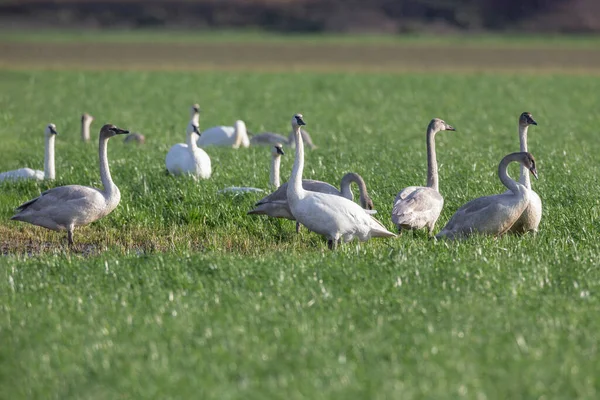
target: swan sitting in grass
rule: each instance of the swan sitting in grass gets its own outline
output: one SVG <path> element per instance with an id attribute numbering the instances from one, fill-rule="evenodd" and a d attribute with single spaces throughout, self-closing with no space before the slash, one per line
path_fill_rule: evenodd
<path id="1" fill-rule="evenodd" d="M 51 180 L 55 179 L 55 156 L 54 158 L 55 137 L 57 133 L 55 125 L 51 123 L 47 125 L 44 132 L 45 134 L 45 148 L 44 171 L 29 169 L 31 168 L 23 168 L 2 173 L 0 173 L 0 182 L 4 181 L 25 179 L 34 180 L 41 180 L 46 179 Z"/>
<path id="2" fill-rule="evenodd" d="M 236 149 L 240 147 L 249 147 L 250 143 L 245 123 L 241 120 L 236 120 L 234 127 L 228 126 L 221 126 L 213 127 L 203 131 L 198 142 L 198 146 L 202 147 L 213 146 L 224 146 Z"/>
<path id="3" fill-rule="evenodd" d="M 111 179 L 107 155 L 107 143 L 110 138 L 118 134 L 125 134 L 129 132 L 108 123 L 101 128 L 99 140 L 99 153 L 100 175 L 104 190 L 85 186 L 75 185 L 62 186 L 50 189 L 42 193 L 39 197 L 24 203 L 17 208 L 17 213 L 10 219 L 29 223 L 56 231 L 67 230 L 69 246 L 73 244 L 73 231 L 75 227 L 87 225 L 109 214 L 116 208 L 120 201 L 120 191 Z"/>
<path id="4" fill-rule="evenodd" d="M 175 176 L 188 174 L 194 177 L 198 177 L 202 179 L 206 179 L 210 178 L 212 171 L 210 158 L 206 152 L 197 146 L 197 137 L 201 134 L 193 117 L 188 124 L 187 129 L 187 144 L 179 143 L 172 146 L 165 159 L 167 171 Z"/>
<path id="5" fill-rule="evenodd" d="M 312 231 L 325 236 L 328 240 L 328 247 L 333 250 L 340 241 L 347 242 L 357 238 L 361 241 L 366 241 L 372 237 L 395 237 L 396 235 L 390 232 L 378 221 L 371 217 L 371 213 L 352 201 L 340 196 L 305 190 L 302 184 L 302 176 L 304 165 L 304 148 L 300 129 L 305 123 L 301 114 L 295 114 L 292 119 L 292 124 L 296 145 L 296 155 L 292 172 L 287 191 L 287 197 L 291 212 L 297 221 Z"/>

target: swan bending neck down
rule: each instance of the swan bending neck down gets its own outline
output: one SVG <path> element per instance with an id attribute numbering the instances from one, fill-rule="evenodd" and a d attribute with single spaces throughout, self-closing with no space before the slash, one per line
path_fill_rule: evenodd
<path id="1" fill-rule="evenodd" d="M 57 134 L 56 127 L 53 123 L 47 125 L 44 132 L 45 136 L 45 146 L 44 167 L 44 171 L 29 169 L 31 168 L 23 168 L 2 173 L 0 173 L 0 182 L 12 180 L 27 179 L 41 180 L 45 179 L 50 180 L 55 180 L 55 138 Z"/>
<path id="2" fill-rule="evenodd" d="M 188 124 L 186 132 L 186 144 L 179 143 L 172 146 L 167 155 L 165 161 L 168 172 L 174 175 L 190 175 L 196 178 L 206 179 L 210 178 L 212 172 L 211 161 L 207 153 L 197 145 L 198 136 L 200 136 L 200 132 L 198 126 L 195 122 L 194 117 Z"/>
<path id="3" fill-rule="evenodd" d="M 236 149 L 240 147 L 249 147 L 250 143 L 245 123 L 241 120 L 237 120 L 234 125 L 234 127 L 228 126 L 218 126 L 210 128 L 203 132 L 198 142 L 198 146 L 203 147 L 214 145 L 215 146 L 224 146 Z"/>
<path id="4" fill-rule="evenodd" d="M 348 242 L 355 238 L 365 241 L 373 237 L 395 237 L 396 235 L 390 232 L 380 223 L 371 216 L 369 212 L 352 201 L 340 196 L 317 192 L 308 191 L 303 188 L 302 176 L 304 165 L 304 149 L 300 127 L 305 125 L 302 114 L 295 114 L 292 119 L 292 127 L 295 131 L 296 155 L 291 177 L 287 189 L 287 197 L 291 211 L 296 220 L 310 230 L 324 236 L 328 239 L 328 247 L 333 250 L 341 240 Z"/>
<path id="5" fill-rule="evenodd" d="M 270 181 L 271 188 L 278 189 L 280 186 L 280 168 L 281 156 L 285 154 L 283 150 L 282 145 L 279 144 L 272 147 L 271 156 Z M 218 193 L 237 193 L 260 192 L 264 192 L 264 190 L 258 188 L 250 187 L 236 187 L 229 187 L 219 190 Z"/>
<path id="6" fill-rule="evenodd" d="M 399 192 L 395 198 L 392 213 L 392 220 L 400 232 L 404 229 L 420 229 L 424 227 L 428 227 L 429 233 L 431 235 L 443 207 L 444 200 L 439 191 L 439 185 L 438 170 L 435 146 L 435 136 L 438 132 L 443 130 L 450 131 L 455 131 L 455 128 L 438 118 L 434 118 L 430 122 L 427 129 L 426 139 L 427 151 L 427 187 L 411 186 L 406 188 Z"/>
<path id="7" fill-rule="evenodd" d="M 517 152 L 505 156 L 500 163 L 498 169 L 498 175 L 501 181 L 510 191 L 503 194 L 482 197 L 472 200 L 461 207 L 452 217 L 436 238 L 447 238 L 452 239 L 477 234 L 482 234 L 499 236 L 507 232 L 517 220 L 529 203 L 530 192 L 526 187 L 510 178 L 507 171 L 510 162 L 519 162 L 537 178 L 537 173 L 534 156 L 527 152 Z"/>
<path id="8" fill-rule="evenodd" d="M 524 233 L 530 231 L 537 232 L 541 220 L 542 212 L 542 203 L 538 194 L 531 189 L 531 184 L 528 170 L 521 164 L 519 182 L 530 190 L 530 200 L 528 205 L 519 218 L 511 228 L 509 232 L 516 233 Z M 528 152 L 527 134 L 529 125 L 537 125 L 530 112 L 523 112 L 520 116 L 518 125 L 519 129 L 520 152 Z"/>
<path id="9" fill-rule="evenodd" d="M 100 175 L 103 186 L 102 190 L 85 186 L 75 185 L 61 186 L 43 192 L 39 197 L 24 203 L 17 208 L 17 213 L 10 219 L 26 222 L 56 231 L 67 230 L 69 245 L 73 244 L 73 231 L 75 227 L 89 224 L 107 215 L 115 209 L 120 201 L 120 193 L 118 188 L 112 180 L 107 157 L 107 144 L 109 139 L 118 134 L 125 134 L 129 132 L 108 123 L 101 128 L 99 142 L 99 155 Z"/>
<path id="10" fill-rule="evenodd" d="M 82 139 L 85 143 L 90 141 L 90 128 L 92 121 L 93 123 L 94 118 L 93 116 L 87 113 L 83 113 L 81 117 L 81 133 Z"/>

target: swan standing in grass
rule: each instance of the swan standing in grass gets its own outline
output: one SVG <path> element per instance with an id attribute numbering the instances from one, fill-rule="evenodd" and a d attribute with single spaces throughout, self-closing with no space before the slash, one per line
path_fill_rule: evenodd
<path id="1" fill-rule="evenodd" d="M 198 146 L 205 147 L 213 145 L 216 146 L 224 146 L 231 147 L 235 149 L 239 148 L 240 146 L 249 147 L 250 143 L 245 123 L 241 120 L 236 120 L 234 127 L 228 126 L 219 126 L 210 128 L 202 132 L 200 139 L 198 141 Z"/>
<path id="2" fill-rule="evenodd" d="M 43 179 L 54 180 L 55 178 L 55 137 L 57 133 L 55 125 L 51 123 L 52 124 L 47 125 L 44 132 L 45 134 L 45 146 L 44 171 L 29 169 L 31 168 L 23 168 L 2 173 L 0 173 L 0 182 L 4 181 L 24 179 L 43 180 Z"/>
<path id="3" fill-rule="evenodd" d="M 272 146 L 271 151 L 270 184 L 273 189 L 279 188 L 280 184 L 280 168 L 281 156 L 285 154 L 281 144 L 279 144 Z M 262 189 L 251 187 L 229 187 L 219 191 L 218 193 L 235 193 L 258 192 L 264 192 L 264 190 Z"/>
<path id="4" fill-rule="evenodd" d="M 521 164 L 519 183 L 526 187 L 530 191 L 529 195 L 530 199 L 529 203 L 527 207 L 509 231 L 513 233 L 524 233 L 530 231 L 537 232 L 542 216 L 542 202 L 538 194 L 531 189 L 531 184 L 528 170 Z M 528 152 L 527 139 L 528 125 L 537 125 L 530 112 L 523 112 L 519 118 L 519 130 L 520 152 Z"/>
<path id="5" fill-rule="evenodd" d="M 537 178 L 537 172 L 534 158 L 529 152 L 517 152 L 505 156 L 500 163 L 498 169 L 498 175 L 502 183 L 510 190 L 506 193 L 478 198 L 471 201 L 462 206 L 452 217 L 436 238 L 447 238 L 452 239 L 477 233 L 498 236 L 507 232 L 519 218 L 529 203 L 531 191 L 521 184 L 510 178 L 507 171 L 510 162 L 519 162 Z"/>
<path id="6" fill-rule="evenodd" d="M 304 165 L 304 148 L 299 127 L 305 125 L 302 114 L 295 114 L 292 119 L 292 126 L 295 132 L 296 150 L 296 155 L 290 180 L 287 189 L 287 197 L 291 212 L 295 219 L 310 230 L 324 236 L 328 239 L 328 247 L 333 250 L 340 241 L 347 242 L 357 238 L 361 241 L 366 241 L 373 237 L 395 237 L 396 235 L 390 232 L 378 221 L 373 218 L 367 211 L 352 201 L 340 196 L 305 190 L 302 184 L 302 176 Z"/>
<path id="7" fill-rule="evenodd" d="M 197 146 L 197 137 L 200 133 L 197 125 L 193 117 L 188 124 L 187 129 L 187 144 L 181 143 L 176 144 L 171 147 L 166 157 L 166 167 L 169 173 L 176 175 L 183 175 L 187 174 L 204 179 L 210 178 L 212 170 L 210 158 L 206 152 Z"/>
<path id="8" fill-rule="evenodd" d="M 83 141 L 85 142 L 89 142 L 90 140 L 90 126 L 94 119 L 94 117 L 87 113 L 83 113 L 81 117 L 81 136 Z"/>
<path id="9" fill-rule="evenodd" d="M 282 135 L 275 133 L 270 132 L 266 132 L 259 134 L 253 136 L 250 140 L 250 144 L 254 146 L 263 145 L 272 145 L 280 143 L 285 144 L 290 147 L 295 148 L 294 133 L 292 129 L 288 138 L 286 138 Z M 301 129 L 302 138 L 305 145 L 314 150 L 316 147 L 313 143 L 309 133 L 305 130 Z"/>
<path id="10" fill-rule="evenodd" d="M 29 223 L 56 231 L 67 230 L 69 246 L 73 244 L 73 231 L 75 227 L 87 225 L 107 215 L 115 209 L 120 201 L 120 193 L 118 188 L 113 182 L 110 174 L 107 153 L 107 144 L 109 139 L 118 134 L 125 134 L 129 132 L 108 123 L 101 128 L 99 140 L 99 153 L 100 175 L 103 186 L 103 190 L 95 188 L 77 185 L 60 186 L 43 192 L 39 197 L 24 203 L 17 208 L 17 213 L 10 219 Z"/>
<path id="11" fill-rule="evenodd" d="M 433 232 L 434 227 L 443 207 L 444 200 L 439 191 L 439 183 L 437 163 L 435 147 L 435 136 L 437 132 L 444 130 L 455 131 L 455 129 L 444 121 L 435 117 L 430 122 L 427 129 L 426 139 L 427 147 L 427 187 L 411 186 L 404 189 L 398 193 L 395 199 L 391 216 L 393 223 L 397 226 L 399 233 L 404 229 L 420 229 L 424 227 L 428 227 L 430 236 Z"/>

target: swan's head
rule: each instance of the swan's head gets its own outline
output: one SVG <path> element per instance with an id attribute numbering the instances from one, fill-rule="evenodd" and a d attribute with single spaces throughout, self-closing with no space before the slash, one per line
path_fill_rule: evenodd
<path id="1" fill-rule="evenodd" d="M 455 131 L 456 129 L 452 126 L 448 124 L 443 120 L 438 118 L 433 118 L 430 123 L 428 127 L 428 130 L 432 130 L 435 132 L 447 130 L 445 131 Z"/>
<path id="2" fill-rule="evenodd" d="M 91 123 L 94 119 L 95 118 L 91 115 L 87 113 L 83 113 L 81 117 L 81 119 L 82 123 L 87 124 L 91 124 Z"/>
<path id="3" fill-rule="evenodd" d="M 51 123 L 47 125 L 45 129 L 45 135 L 48 136 L 58 135 L 55 124 Z"/>
<path id="4" fill-rule="evenodd" d="M 272 147 L 272 155 L 276 157 L 280 156 L 285 154 L 283 150 L 283 148 L 281 144 L 277 144 Z"/>
<path id="5" fill-rule="evenodd" d="M 196 103 L 191 106 L 190 112 L 192 116 L 196 114 L 199 114 L 200 110 L 200 108 L 199 104 Z"/>
<path id="6" fill-rule="evenodd" d="M 532 154 L 528 152 L 523 152 L 522 155 L 521 163 L 529 170 L 536 179 L 538 179 L 538 174 L 537 172 L 535 160 Z"/>
<path id="7" fill-rule="evenodd" d="M 361 206 L 363 209 L 372 210 L 374 209 L 374 205 L 372 200 L 370 197 L 366 196 L 364 197 L 366 198 L 360 200 L 361 202 Z"/>
<path id="8" fill-rule="evenodd" d="M 303 115 L 299 113 L 298 113 L 294 115 L 291 122 L 293 127 L 295 128 L 306 125 L 306 124 L 303 119 Z"/>
<path id="9" fill-rule="evenodd" d="M 199 127 L 195 122 L 193 119 L 192 121 L 190 121 L 187 127 L 187 134 L 191 134 L 194 133 L 198 135 L 199 137 L 201 134 L 199 128 Z"/>
<path id="10" fill-rule="evenodd" d="M 110 138 L 116 135 L 121 134 L 127 134 L 130 132 L 127 130 L 122 129 L 112 124 L 106 124 L 101 128 L 100 133 L 100 137 L 103 138 Z"/>
<path id="11" fill-rule="evenodd" d="M 524 112 L 520 115 L 519 120 L 519 125 L 522 126 L 537 125 L 537 123 L 533 118 L 530 112 Z"/>

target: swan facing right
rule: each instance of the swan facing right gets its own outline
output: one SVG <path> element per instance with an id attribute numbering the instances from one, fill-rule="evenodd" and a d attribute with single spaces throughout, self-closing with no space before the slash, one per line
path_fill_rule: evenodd
<path id="1" fill-rule="evenodd" d="M 482 234 L 500 236 L 507 232 L 523 213 L 529 203 L 530 197 L 530 191 L 523 185 L 510 178 L 507 171 L 508 165 L 512 162 L 518 162 L 530 171 L 534 178 L 538 178 L 534 156 L 527 152 L 510 153 L 502 159 L 498 168 L 498 175 L 502 183 L 510 190 L 506 193 L 478 198 L 470 201 L 461 207 L 452 217 L 443 229 L 435 237 L 453 239 L 468 236 L 474 234 Z"/>
<path id="2" fill-rule="evenodd" d="M 86 225 L 95 221 L 109 214 L 116 208 L 120 201 L 120 192 L 111 177 L 107 155 L 107 143 L 110 138 L 119 134 L 126 134 L 130 132 L 108 123 L 101 128 L 99 139 L 99 155 L 100 175 L 103 186 L 102 190 L 95 188 L 77 185 L 62 186 L 50 189 L 44 192 L 38 197 L 22 204 L 16 209 L 17 213 L 10 219 L 21 221 L 56 231 L 67 230 L 69 246 L 73 244 L 73 231 L 75 227 Z"/>
<path id="3" fill-rule="evenodd" d="M 31 168 L 22 168 L 15 170 L 0 173 L 0 182 L 4 181 L 25 179 L 36 180 L 41 180 L 46 179 L 51 180 L 55 179 L 55 138 L 57 134 L 56 127 L 54 124 L 50 123 L 46 127 L 44 131 L 45 137 L 45 146 L 44 167 L 44 171 L 29 169 Z"/>
<path id="4" fill-rule="evenodd" d="M 390 232 L 378 221 L 371 216 L 369 211 L 362 208 L 357 204 L 343 197 L 330 194 L 310 191 L 303 188 L 302 177 L 304 166 L 304 148 L 300 129 L 305 123 L 301 114 L 295 114 L 292 119 L 292 126 L 295 133 L 296 155 L 290 180 L 287 189 L 287 198 L 291 212 L 295 219 L 310 230 L 326 237 L 328 241 L 328 247 L 332 250 L 336 248 L 339 242 L 348 242 L 356 238 L 362 241 L 366 241 L 373 237 L 395 237 L 396 235 Z"/>

